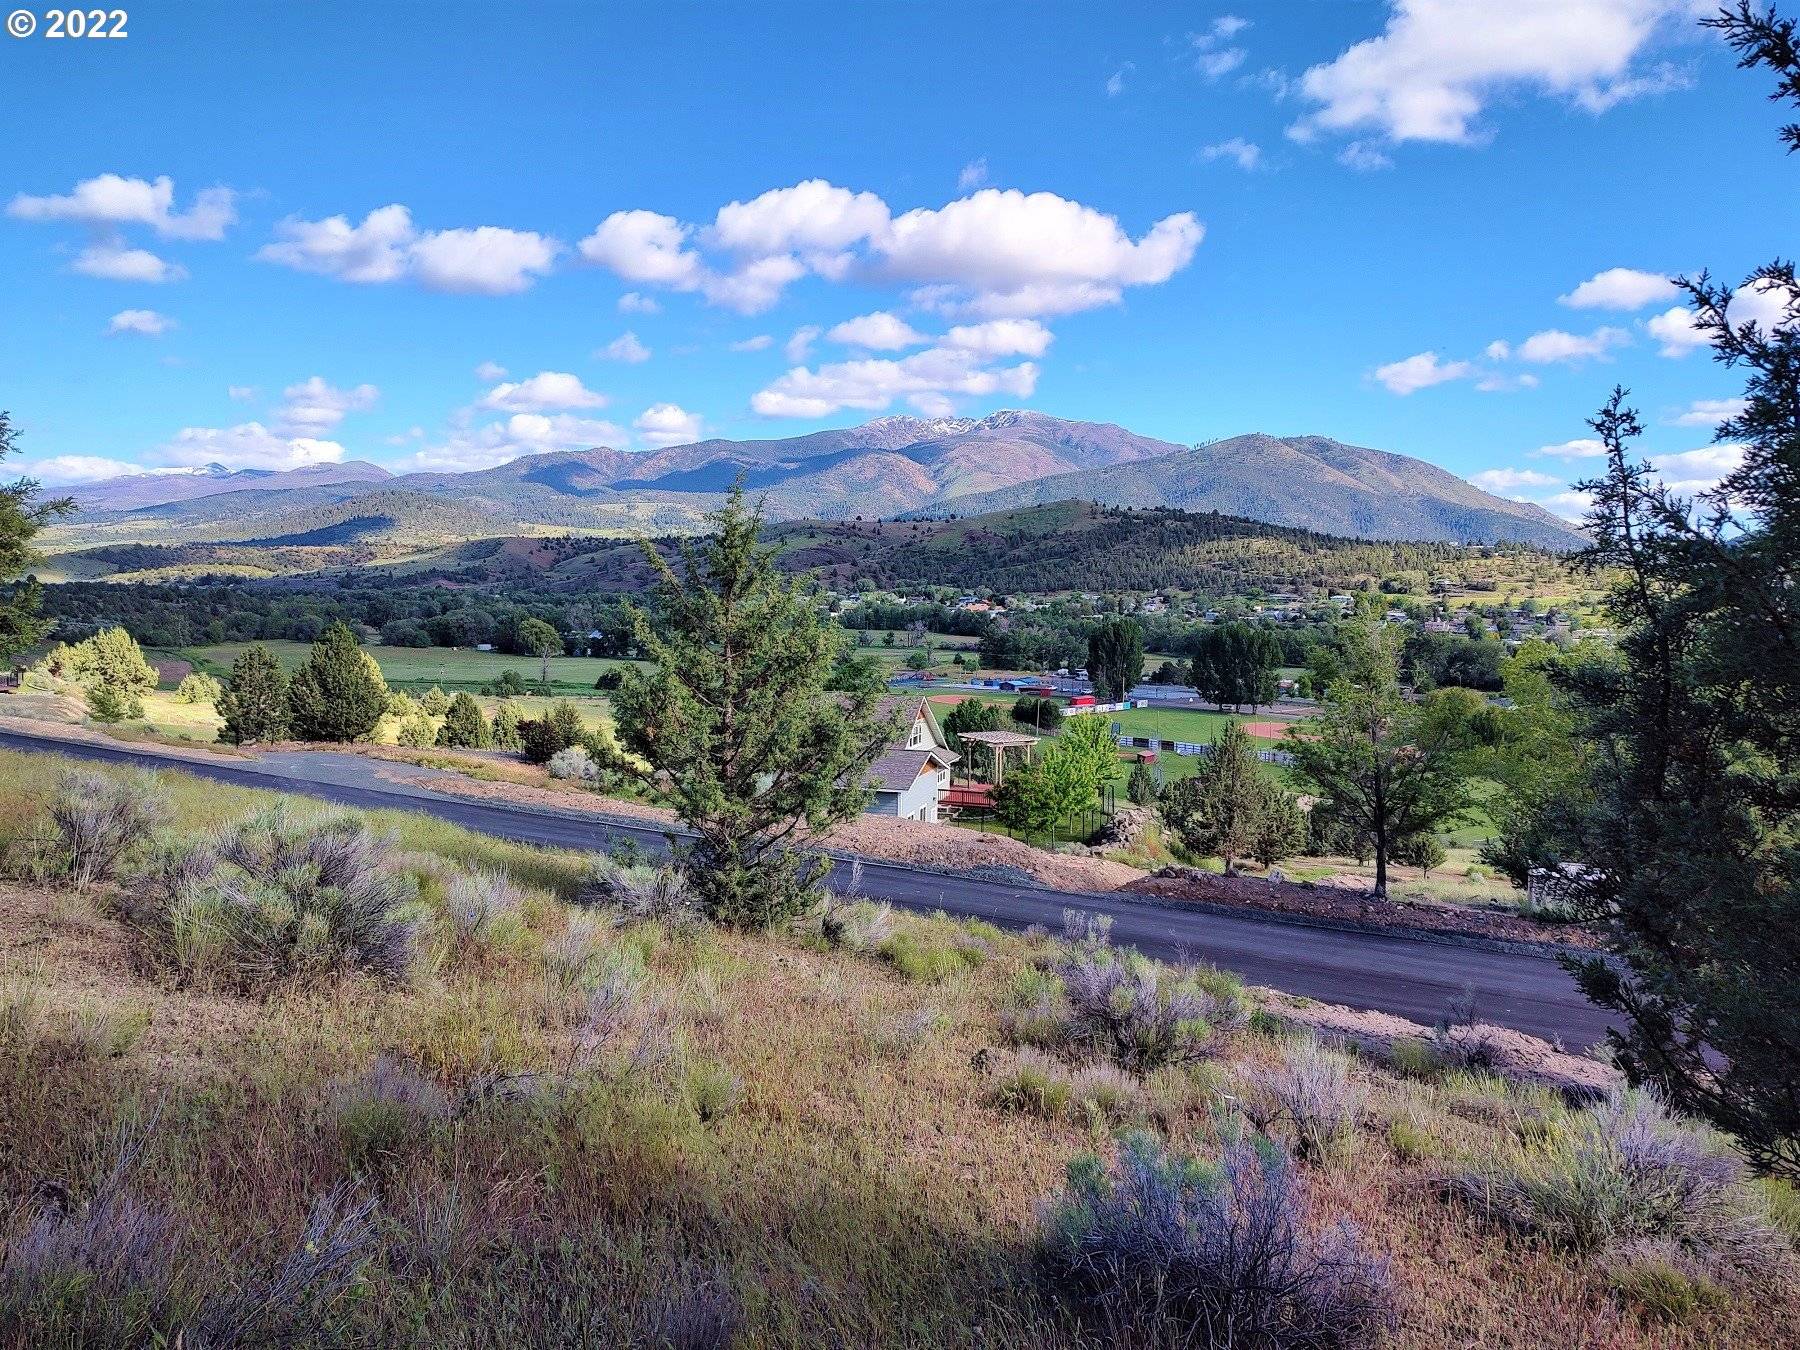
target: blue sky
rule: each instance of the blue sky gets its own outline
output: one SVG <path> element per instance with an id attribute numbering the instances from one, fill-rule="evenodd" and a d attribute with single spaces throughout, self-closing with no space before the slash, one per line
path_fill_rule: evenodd
<path id="1" fill-rule="evenodd" d="M 122 40 L 0 40 L 11 127 L 0 167 L 0 403 L 23 429 L 26 466 L 51 481 L 209 462 L 273 467 L 357 457 L 394 467 L 473 467 L 538 450 L 793 434 L 892 413 L 965 414 L 1021 405 L 1188 442 L 1252 431 L 1318 434 L 1421 456 L 1500 491 L 1578 510 L 1565 485 L 1593 469 L 1583 421 L 1616 380 L 1631 386 L 1653 429 L 1645 446 L 1671 479 L 1695 486 L 1715 478 L 1731 451 L 1704 448 L 1733 380 L 1693 344 L 1662 277 L 1703 266 L 1735 279 L 1791 239 L 1793 188 L 1761 76 L 1739 72 L 1685 0 L 1372 0 L 1269 4 L 222 4 L 133 4 Z"/>

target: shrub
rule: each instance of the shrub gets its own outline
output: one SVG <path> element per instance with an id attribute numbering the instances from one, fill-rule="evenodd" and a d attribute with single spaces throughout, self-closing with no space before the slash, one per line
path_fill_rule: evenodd
<path id="1" fill-rule="evenodd" d="M 193 672 L 183 677 L 176 688 L 176 700 L 184 704 L 213 706 L 218 703 L 224 692 L 221 682 L 213 676 L 202 672 Z"/>
<path id="2" fill-rule="evenodd" d="M 1323 1163 L 1340 1154 L 1353 1139 L 1366 1101 L 1366 1089 L 1352 1076 L 1350 1060 L 1343 1054 L 1322 1048 L 1315 1040 L 1307 1039 L 1290 1046 L 1275 1067 L 1250 1071 L 1249 1080 L 1253 1098 L 1247 1113 L 1262 1130 L 1279 1121 L 1292 1130 L 1299 1158 Z"/>
<path id="3" fill-rule="evenodd" d="M 559 752 L 572 746 L 585 745 L 587 729 L 578 709 L 570 702 L 563 700 L 555 704 L 540 718 L 520 724 L 521 747 L 526 759 L 533 763 L 546 764 Z"/>
<path id="4" fill-rule="evenodd" d="M 566 993 L 579 987 L 596 965 L 600 954 L 597 929 L 594 920 L 586 914 L 571 913 L 563 930 L 546 941 L 544 949 L 544 959 L 546 976 L 553 990 Z"/>
<path id="5" fill-rule="evenodd" d="M 1019 1052 L 996 1080 L 991 1094 L 995 1104 L 1005 1109 L 1032 1113 L 1048 1119 L 1066 1119 L 1081 1123 L 1118 1124 L 1141 1117 L 1144 1110 L 1144 1092 L 1138 1081 L 1109 1065 L 1090 1065 L 1072 1069 L 1040 1051 L 1029 1049 Z"/>
<path id="6" fill-rule="evenodd" d="M 401 722 L 396 733 L 396 742 L 402 747 L 418 749 L 429 748 L 437 744 L 439 739 L 438 730 L 430 719 L 422 714 L 406 718 Z"/>
<path id="7" fill-rule="evenodd" d="M 1608 1287 L 1622 1300 L 1657 1320 L 1672 1323 L 1684 1322 L 1724 1302 L 1726 1292 L 1679 1247 L 1668 1244 L 1643 1244 L 1628 1249 L 1604 1262 L 1603 1271 Z"/>
<path id="8" fill-rule="evenodd" d="M 1166 1066 L 1197 1061 L 1215 1052 L 1217 1030 L 1242 1025 L 1243 1007 L 1237 1000 L 1213 998 L 1191 979 L 1172 974 L 1135 953 L 1104 950 L 1071 956 L 1055 967 L 1065 1007 L 1060 1037 L 1067 1046 L 1101 1056 L 1140 1076 Z"/>
<path id="9" fill-rule="evenodd" d="M 894 927 L 892 909 L 887 903 L 862 899 L 845 902 L 828 897 L 820 916 L 820 933 L 825 942 L 832 947 L 865 954 L 877 949 L 893 935 Z"/>
<path id="10" fill-rule="evenodd" d="M 420 706 L 430 717 L 443 717 L 450 707 L 451 701 L 440 687 L 434 685 L 419 700 Z"/>
<path id="11" fill-rule="evenodd" d="M 417 889 L 392 863 L 393 843 L 346 815 L 302 816 L 283 803 L 254 815 L 223 833 L 215 842 L 166 851 L 122 905 L 125 916 L 142 937 L 148 962 L 185 980 L 229 985 L 245 992 L 267 992 L 280 983 L 357 971 L 395 982 L 408 976 L 416 958 L 419 920 L 409 908 Z"/>
<path id="12" fill-rule="evenodd" d="M 439 735 L 439 743 L 447 747 L 468 748 L 484 748 L 492 744 L 492 732 L 487 720 L 473 698 L 466 693 L 460 692 L 448 704 L 444 716 L 445 720 Z"/>
<path id="13" fill-rule="evenodd" d="M 547 765 L 550 775 L 555 779 L 591 783 L 596 782 L 601 774 L 586 748 L 579 745 L 562 748 L 549 758 Z"/>
<path id="14" fill-rule="evenodd" d="M 701 1122 L 711 1122 L 734 1112 L 742 1102 L 744 1091 L 741 1079 L 724 1064 L 711 1060 L 703 1060 L 689 1065 L 685 1086 L 687 1099 Z"/>
<path id="15" fill-rule="evenodd" d="M 141 700 L 133 699 L 109 685 L 95 685 L 85 691 L 84 699 L 90 717 L 95 721 L 105 724 L 114 724 L 128 719 L 142 717 L 144 712 Z"/>
<path id="16" fill-rule="evenodd" d="M 1374 1344 L 1398 1324 L 1388 1262 L 1365 1253 L 1358 1232 L 1347 1223 L 1313 1233 L 1299 1227 L 1305 1207 L 1304 1184 L 1285 1149 L 1268 1139 L 1232 1140 L 1217 1163 L 1170 1156 L 1148 1135 L 1134 1134 L 1122 1141 L 1112 1167 L 1089 1155 L 1070 1166 L 1067 1189 L 1043 1213 L 1040 1261 L 1049 1283 L 1115 1339 L 1174 1346 L 1359 1347 Z"/>
<path id="17" fill-rule="evenodd" d="M 1562 1112 L 1535 1139 L 1513 1144 L 1482 1166 L 1445 1178 L 1445 1188 L 1494 1220 L 1562 1249 L 1586 1254 L 1653 1240 L 1672 1243 L 1696 1256 L 1754 1270 L 1786 1254 L 1786 1241 L 1768 1225 L 1766 1207 L 1742 1179 L 1740 1166 L 1686 1126 L 1670 1119 L 1653 1096 L 1629 1091 L 1593 1108 Z"/>
<path id="18" fill-rule="evenodd" d="M 597 855 L 591 863 L 588 877 L 575 901 L 580 905 L 612 907 L 622 921 L 647 921 L 663 923 L 678 932 L 690 932 L 709 924 L 703 909 L 684 872 L 677 867 L 639 862 L 621 862 L 605 855 Z"/>
<path id="19" fill-rule="evenodd" d="M 77 890 L 114 877 L 130 849 L 146 843 L 152 834 L 169 816 L 162 783 L 154 774 L 138 770 L 107 772 L 91 769 L 68 769 L 57 775 L 49 806 L 57 862 Z"/>
<path id="20" fill-rule="evenodd" d="M 735 1344 L 744 1320 L 743 1308 L 724 1271 L 703 1273 L 688 1266 L 672 1272 L 663 1285 L 668 1291 L 650 1305 L 642 1318 L 642 1344 L 659 1350 L 722 1350 Z"/>
<path id="21" fill-rule="evenodd" d="M 417 1148 L 450 1114 L 450 1105 L 442 1090 L 400 1060 L 385 1055 L 378 1057 L 364 1075 L 339 1083 L 332 1094 L 336 1121 L 350 1167 L 364 1171 Z"/>
<path id="22" fill-rule="evenodd" d="M 30 985 L 0 991 L 0 1053 L 19 1064 L 49 1066 L 116 1058 L 128 1053 L 149 1026 L 149 1014 L 141 1009 L 74 1007 L 64 1006 L 46 1007 L 40 991 Z"/>
<path id="23" fill-rule="evenodd" d="M 971 968 L 980 966 L 985 959 L 985 949 L 967 940 L 955 941 L 922 925 L 915 925 L 892 932 L 877 948 L 878 954 L 906 979 L 918 983 L 940 983 Z"/>
<path id="24" fill-rule="evenodd" d="M 445 887 L 444 908 L 453 939 L 460 944 L 475 944 L 491 939 L 504 929 L 518 924 L 524 901 L 523 893 L 508 877 L 498 872 L 482 869 L 454 875 Z"/>

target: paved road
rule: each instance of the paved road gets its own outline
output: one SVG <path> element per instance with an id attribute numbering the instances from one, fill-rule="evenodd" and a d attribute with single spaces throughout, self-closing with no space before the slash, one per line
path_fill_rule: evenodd
<path id="1" fill-rule="evenodd" d="M 1301 926 L 1278 918 L 1176 909 L 1114 894 L 1087 895 L 865 860 L 862 881 L 864 893 L 913 910 L 942 909 L 1017 929 L 1036 923 L 1058 928 L 1065 906 L 1111 914 L 1114 939 L 1159 957 L 1207 960 L 1261 984 L 1328 1002 L 1388 1012 L 1430 1024 L 1466 989 L 1473 989 L 1480 1019 L 1561 1041 L 1573 1051 L 1602 1040 L 1606 1015 L 1586 1002 L 1565 972 L 1549 957 L 1368 933 Z M 86 759 L 174 768 L 193 775 L 244 786 L 302 793 L 353 807 L 415 809 L 494 836 L 541 844 L 599 850 L 618 837 L 632 837 L 653 851 L 667 847 L 661 831 L 577 813 L 443 795 L 430 791 L 428 774 L 403 784 L 376 776 L 375 767 L 391 772 L 401 766 L 354 756 L 315 752 L 274 754 L 237 764 L 198 763 L 161 754 L 153 748 L 91 745 L 3 730 L 0 748 L 54 752 Z"/>

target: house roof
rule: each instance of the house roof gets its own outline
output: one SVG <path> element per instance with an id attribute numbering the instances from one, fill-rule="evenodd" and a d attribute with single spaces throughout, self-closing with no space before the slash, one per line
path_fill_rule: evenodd
<path id="1" fill-rule="evenodd" d="M 1038 737 L 1020 733 L 995 730 L 997 731 L 971 731 L 959 733 L 960 739 L 970 742 L 1004 748 L 1035 745 L 1039 741 Z"/>
<path id="2" fill-rule="evenodd" d="M 907 790 L 935 761 L 941 761 L 943 752 L 927 749 L 888 749 L 871 764 L 869 774 L 871 785 L 878 791 L 901 792 Z"/>

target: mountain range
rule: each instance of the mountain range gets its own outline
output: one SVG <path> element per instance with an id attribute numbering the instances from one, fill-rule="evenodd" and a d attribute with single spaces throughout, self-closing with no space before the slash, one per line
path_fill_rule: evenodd
<path id="1" fill-rule="evenodd" d="M 1312 436 L 1281 438 L 1256 433 L 1193 447 L 1146 437 L 1112 424 L 1065 420 L 1030 411 L 1003 411 L 979 419 L 886 417 L 855 427 L 774 440 L 711 440 L 639 453 L 605 448 L 531 455 L 483 471 L 388 474 L 377 466 L 355 462 L 277 473 L 246 471 L 119 478 L 75 489 L 79 512 L 47 541 L 62 550 L 93 544 L 237 541 L 289 545 L 380 541 L 394 547 L 549 531 L 665 533 L 696 529 L 736 480 L 777 520 L 967 515 L 1069 499 L 1142 507 L 1173 506 L 1364 538 L 1475 542 L 1516 541 L 1557 548 L 1578 547 L 1583 537 L 1541 507 L 1496 497 L 1425 461 Z"/>

